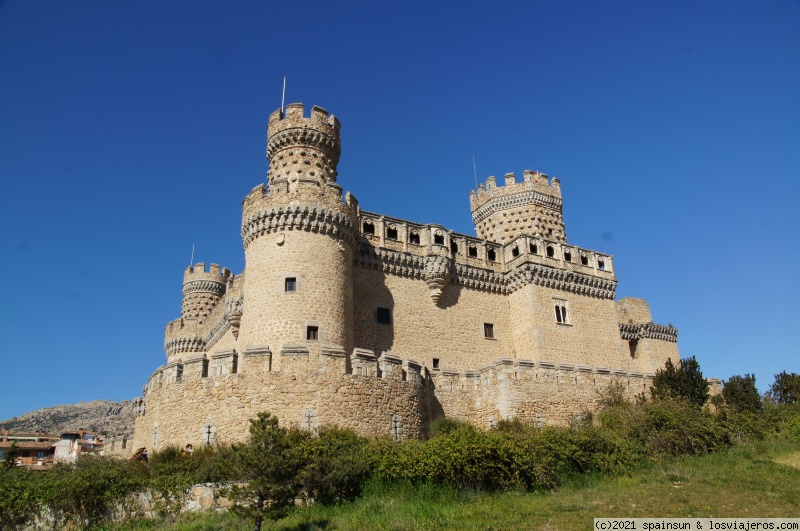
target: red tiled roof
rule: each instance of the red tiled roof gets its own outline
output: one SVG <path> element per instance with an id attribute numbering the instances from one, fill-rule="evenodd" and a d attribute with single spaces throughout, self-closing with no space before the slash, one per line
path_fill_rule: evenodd
<path id="1" fill-rule="evenodd" d="M 53 442 L 46 441 L 44 442 L 35 442 L 17 441 L 12 442 L 0 442 L 0 449 L 5 448 L 10 448 L 14 443 L 20 449 L 47 449 L 53 446 Z"/>

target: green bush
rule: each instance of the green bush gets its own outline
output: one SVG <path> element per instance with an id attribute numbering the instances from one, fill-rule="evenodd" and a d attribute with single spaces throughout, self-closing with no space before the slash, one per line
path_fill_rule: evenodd
<path id="1" fill-rule="evenodd" d="M 794 405 L 800 403 L 800 375 L 793 373 L 787 373 L 784 371 L 775 375 L 775 380 L 770 389 L 770 396 L 777 404 Z"/>
<path id="2" fill-rule="evenodd" d="M 471 426 L 468 422 L 462 420 L 440 416 L 431 421 L 430 423 L 428 432 L 430 437 L 436 437 L 434 436 L 450 433 Z"/>
<path id="3" fill-rule="evenodd" d="M 612 430 L 603 427 L 587 426 L 580 429 L 567 429 L 549 428 L 542 431 L 535 440 L 536 445 L 545 456 L 552 460 L 552 464 L 559 475 L 592 472 L 598 472 L 615 475 L 627 472 L 642 460 L 643 450 L 633 441 L 629 440 Z"/>
<path id="4" fill-rule="evenodd" d="M 149 459 L 149 470 L 150 474 L 148 486 L 153 498 L 154 509 L 157 515 L 162 518 L 174 517 L 179 514 L 186 501 L 189 488 L 197 482 L 195 471 L 197 467 L 193 457 L 186 457 L 182 455 L 182 450 L 176 446 L 170 446 L 152 453 Z"/>
<path id="5" fill-rule="evenodd" d="M 355 499 L 360 493 L 371 472 L 375 462 L 375 453 L 370 451 L 370 440 L 356 435 L 353 431 L 332 427 L 320 429 L 318 436 L 306 438 L 301 444 L 300 451 L 302 461 L 306 463 L 299 476 L 299 480 L 307 496 L 320 503 L 329 504 Z"/>
<path id="6" fill-rule="evenodd" d="M 462 428 L 438 435 L 427 441 L 409 441 L 399 444 L 384 439 L 378 443 L 379 460 L 377 467 L 377 475 L 383 480 L 405 480 L 417 484 L 429 482 L 476 490 L 522 487 L 531 490 L 555 486 L 555 471 L 548 466 L 539 449 L 526 438 L 498 430 L 485 432 L 467 424 Z"/>
<path id="7" fill-rule="evenodd" d="M 761 411 L 763 406 L 761 398 L 755 384 L 755 377 L 749 373 L 744 376 L 734 375 L 728 381 L 724 382 L 722 396 L 724 397 L 725 405 L 732 410 L 738 412 L 744 412 L 757 413 Z"/>
<path id="8" fill-rule="evenodd" d="M 701 371 L 698 361 L 693 356 L 682 360 L 677 368 L 670 358 L 666 361 L 664 369 L 658 369 L 652 383 L 651 394 L 653 398 L 663 400 L 684 400 L 699 407 L 703 406 L 708 399 L 708 384 Z"/>
<path id="9" fill-rule="evenodd" d="M 125 503 L 131 495 L 144 489 L 147 484 L 146 471 L 142 464 L 111 458 L 88 455 L 81 456 L 73 463 L 56 464 L 40 479 L 38 496 L 41 504 L 48 509 L 56 527 L 60 528 L 68 525 L 90 528 L 115 518 L 129 516 L 133 507 Z"/>
<path id="10" fill-rule="evenodd" d="M 0 467 L 0 529 L 11 530 L 22 529 L 32 522 L 39 515 L 40 505 L 38 493 L 37 475 L 27 469 L 18 467 Z"/>
<path id="11" fill-rule="evenodd" d="M 652 457 L 691 455 L 716 451 L 730 446 L 731 442 L 730 432 L 727 426 L 719 421 L 709 410 L 697 407 L 696 404 L 683 400 L 672 400 L 665 399 L 641 404 L 615 408 L 601 413 L 600 424 L 613 431 L 619 436 L 632 441 L 639 445 L 645 454 Z"/>
<path id="12" fill-rule="evenodd" d="M 267 412 L 260 412 L 256 418 L 250 420 L 250 435 L 248 443 L 233 445 L 233 451 L 243 482 L 232 485 L 228 493 L 234 504 L 231 509 L 238 514 L 255 520 L 254 530 L 260 530 L 263 518 L 277 519 L 283 517 L 300 492 L 298 477 L 303 465 L 299 449 L 308 434 L 294 430 L 289 430 L 280 426 L 278 420 Z"/>

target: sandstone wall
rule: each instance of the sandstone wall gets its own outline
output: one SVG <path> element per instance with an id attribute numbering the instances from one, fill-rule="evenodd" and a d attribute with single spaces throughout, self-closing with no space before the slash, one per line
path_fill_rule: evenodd
<path id="1" fill-rule="evenodd" d="M 412 358 L 430 368 L 434 367 L 433 358 L 439 359 L 438 367 L 463 370 L 477 367 L 500 357 L 512 355 L 511 338 L 506 298 L 500 294 L 475 290 L 459 285 L 445 284 L 439 304 L 434 303 L 424 280 L 388 274 L 380 271 L 355 268 L 354 286 L 356 303 L 355 314 L 355 346 L 371 349 L 378 353 L 389 351 L 398 356 Z M 377 323 L 377 307 L 389 308 L 391 312 L 391 324 Z M 493 338 L 485 338 L 484 323 L 493 325 Z"/>
<path id="2" fill-rule="evenodd" d="M 243 289 L 245 310 L 242 316 L 238 349 L 241 353 L 251 346 L 266 345 L 278 350 L 285 344 L 308 343 L 307 328 L 314 325 L 318 330 L 317 342 L 336 345 L 351 351 L 353 344 L 353 272 L 352 248 L 327 236 L 301 231 L 287 231 L 263 235 L 251 242 L 246 250 L 247 276 Z M 286 278 L 295 278 L 294 291 L 286 291 Z M 280 357 L 274 367 L 280 370 Z"/>
<path id="3" fill-rule="evenodd" d="M 414 364 L 402 371 L 399 358 L 382 364 L 384 369 L 379 376 L 377 359 L 368 360 L 373 370 L 364 371 L 367 375 L 347 374 L 343 357 L 325 357 L 312 360 L 308 354 L 294 352 L 283 356 L 304 358 L 291 363 L 283 362 L 284 367 L 292 367 L 293 371 L 267 371 L 264 364 L 243 363 L 244 372 L 203 377 L 197 373 L 198 366 L 185 369 L 183 381 L 167 383 L 156 372 L 148 386 L 145 412 L 136 419 L 134 446 L 158 450 L 168 445 L 205 444 L 210 431 L 215 442 L 231 443 L 247 440 L 249 420 L 262 411 L 268 411 L 277 417 L 282 425 L 314 430 L 321 425 L 338 425 L 368 436 L 393 435 L 392 428 L 400 428 L 397 439 L 421 437 L 428 418 L 425 381 Z"/>

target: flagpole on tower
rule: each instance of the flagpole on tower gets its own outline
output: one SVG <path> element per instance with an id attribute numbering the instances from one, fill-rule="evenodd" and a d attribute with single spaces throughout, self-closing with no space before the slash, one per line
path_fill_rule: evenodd
<path id="1" fill-rule="evenodd" d="M 476 187 L 476 193 L 478 188 L 477 174 L 475 157 L 473 154 L 473 164 L 474 176 Z"/>
<path id="2" fill-rule="evenodd" d="M 282 97 L 281 110 L 281 116 L 284 116 L 285 100 L 286 80 L 286 76 L 284 76 L 283 85 Z"/>

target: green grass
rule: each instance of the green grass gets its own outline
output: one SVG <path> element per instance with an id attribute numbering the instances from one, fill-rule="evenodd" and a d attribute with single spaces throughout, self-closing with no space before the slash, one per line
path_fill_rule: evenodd
<path id="1" fill-rule="evenodd" d="M 638 470 L 626 477 L 610 478 L 593 475 L 567 477 L 559 491 L 537 493 L 510 492 L 488 493 L 466 492 L 439 486 L 427 485 L 422 486 L 370 484 L 361 498 L 352 503 L 334 507 L 314 506 L 296 508 L 289 517 L 275 523 L 265 522 L 264 529 L 297 530 L 337 529 L 402 530 L 448 529 L 495 530 L 506 529 L 590 529 L 594 517 L 796 517 L 800 512 L 800 440 L 779 440 L 737 447 L 731 450 L 698 457 L 677 459 Z M 191 531 L 252 529 L 252 522 L 242 520 L 231 514 L 184 515 L 175 523 L 144 521 L 134 526 L 112 528 L 118 530 L 144 530 Z"/>

